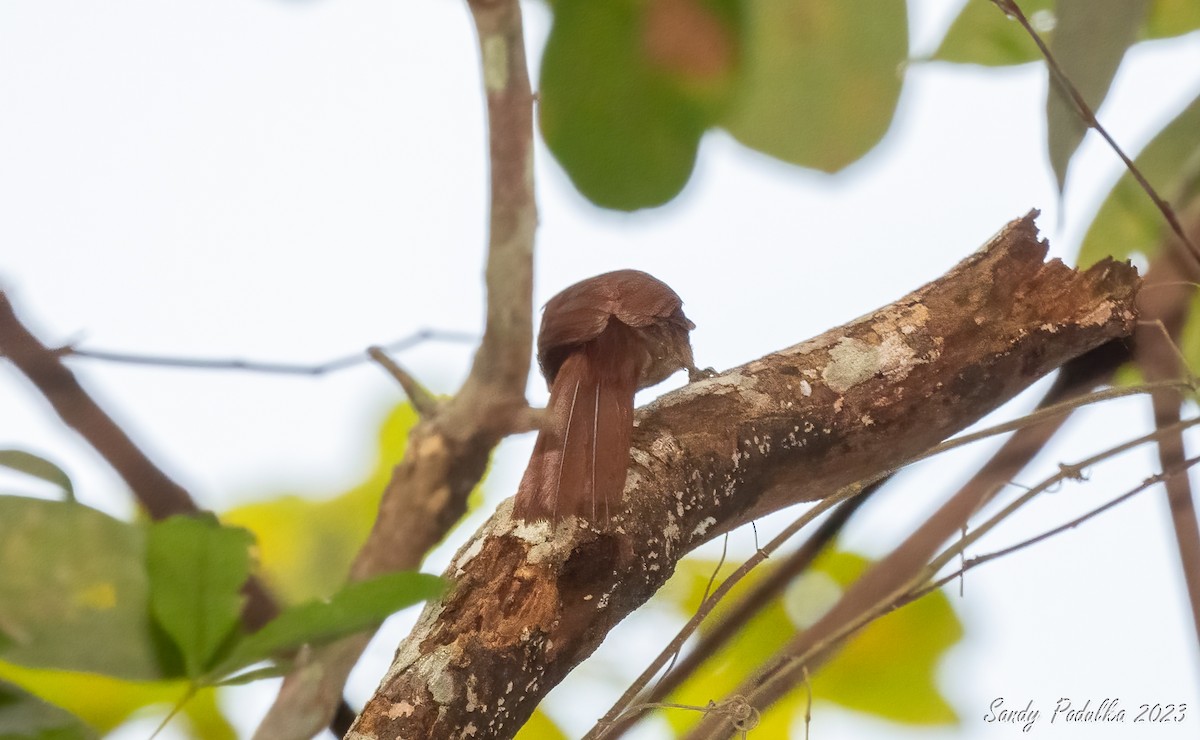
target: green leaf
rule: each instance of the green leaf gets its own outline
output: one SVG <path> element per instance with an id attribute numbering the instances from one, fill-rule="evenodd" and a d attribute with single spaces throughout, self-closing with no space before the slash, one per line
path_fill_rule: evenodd
<path id="1" fill-rule="evenodd" d="M 549 148 L 583 196 L 602 207 L 630 210 L 661 205 L 678 194 L 691 176 L 701 136 L 714 119 L 714 108 L 728 84 L 734 59 L 735 36 L 723 17 L 710 4 L 694 0 L 656 0 L 646 3 L 629 0 L 559 0 L 553 5 L 554 22 L 544 50 L 539 87 L 540 129 Z M 710 43 L 699 46 L 689 42 L 689 33 L 672 33 L 670 24 L 686 17 L 688 31 L 701 31 Z"/>
<path id="2" fill-rule="evenodd" d="M 1088 267 L 1106 256 L 1123 259 L 1137 253 L 1151 258 L 1158 250 L 1168 227 L 1157 208 L 1131 175 L 1124 173 L 1105 199 L 1084 238 L 1077 261 L 1080 268 Z M 1134 160 L 1140 171 L 1165 199 L 1169 200 L 1178 214 L 1196 196 L 1200 182 L 1200 95 L 1144 148 Z"/>
<path id="3" fill-rule="evenodd" d="M 0 682 L 0 740 L 89 740 L 97 737 L 96 733 L 68 712 L 45 702 L 11 684 Z"/>
<path id="4" fill-rule="evenodd" d="M 381 495 L 406 448 L 408 434 L 418 418 L 408 403 L 402 403 L 392 408 L 379 428 L 376 461 L 366 480 L 327 500 L 313 500 L 313 496 L 283 495 L 232 509 L 220 516 L 225 523 L 246 528 L 255 533 L 260 571 L 272 593 L 286 603 L 292 604 L 332 595 L 346 582 L 351 562 L 367 537 L 378 510 Z"/>
<path id="5" fill-rule="evenodd" d="M 1150 14 L 1147 20 L 1146 29 L 1148 38 L 1164 38 L 1178 36 L 1200 29 L 1200 4 L 1194 0 L 1155 0 L 1152 5 Z"/>
<path id="6" fill-rule="evenodd" d="M 283 652 L 294 650 L 305 644 L 325 642 L 376 626 L 392 613 L 440 594 L 444 587 L 444 581 L 435 576 L 413 572 L 400 572 L 349 584 L 327 601 L 306 603 L 288 608 L 260 630 L 240 641 L 229 656 L 213 673 L 222 676 Z"/>
<path id="7" fill-rule="evenodd" d="M 174 705 L 187 692 L 194 691 L 193 699 L 183 709 L 194 726 L 204 726 L 205 731 L 195 733 L 195 737 L 232 740 L 236 736 L 216 707 L 212 689 L 195 690 L 186 680 L 128 681 L 100 674 L 28 668 L 0 661 L 0 679 L 8 680 L 47 702 L 63 708 L 103 735 L 122 725 L 142 708 Z M 223 723 L 227 729 L 219 729 Z"/>
<path id="8" fill-rule="evenodd" d="M 529 719 L 519 730 L 516 735 L 516 740 L 568 740 L 567 734 L 547 715 L 539 709 L 534 712 Z"/>
<path id="9" fill-rule="evenodd" d="M 244 529 L 223 527 L 212 517 L 194 517 L 178 516 L 150 525 L 148 532 L 146 559 L 151 588 L 151 609 L 158 623 L 172 639 L 182 655 L 187 676 L 200 676 L 238 623 L 243 600 L 240 590 L 249 576 L 249 549 L 253 543 L 253 536 Z"/>
<path id="10" fill-rule="evenodd" d="M 1074 85 L 1093 112 L 1100 108 L 1116 72 L 1128 49 L 1133 43 L 1149 6 L 1149 0 L 1058 0 L 1057 11 L 1058 20 L 1050 45 L 1051 52 L 1066 76 Z M 1050 84 L 1047 93 L 1047 142 L 1050 160 L 1061 192 L 1064 186 L 1069 162 L 1085 134 L 1087 129 L 1067 94 L 1056 84 Z"/>
<path id="11" fill-rule="evenodd" d="M 950 27 L 932 58 L 937 61 L 994 66 L 1005 66 L 1040 61 L 1042 57 L 1036 45 L 1021 26 L 988 0 L 969 0 Z M 1051 40 L 1054 21 L 1054 0 L 1022 0 L 1019 6 L 1045 40 Z"/>
<path id="12" fill-rule="evenodd" d="M 841 0 L 837 2 L 811 2 L 803 0 L 759 0 L 746 4 L 745 68 L 735 96 L 720 124 L 743 144 L 785 161 L 833 173 L 862 157 L 881 140 L 893 118 L 902 83 L 902 69 L 908 53 L 907 6 L 903 0 Z"/>
<path id="13" fill-rule="evenodd" d="M 848 708 L 907 724 L 934 725 L 954 724 L 958 721 L 954 710 L 939 692 L 936 677 L 938 665 L 947 650 L 962 638 L 963 629 L 944 592 L 938 590 L 875 621 L 845 645 L 842 651 L 816 674 L 813 686 L 815 695 Z M 822 556 L 815 567 L 831 576 L 844 589 L 865 571 L 871 562 L 860 556 L 842 552 Z M 807 598 L 802 582 L 788 593 L 790 599 Z M 862 676 L 871 676 L 871 681 L 864 681 Z"/>
<path id="14" fill-rule="evenodd" d="M 842 650 L 810 678 L 813 697 L 904 724 L 945 725 L 957 722 L 953 709 L 938 691 L 935 679 L 937 665 L 947 648 L 959 640 L 963 631 L 945 595 L 939 591 L 871 623 L 847 643 Z M 817 559 L 812 569 L 769 605 L 671 697 L 670 701 L 701 707 L 710 699 L 721 699 L 814 620 L 837 599 L 844 588 L 863 573 L 870 563 L 860 556 L 844 552 L 828 552 Z M 689 616 L 697 606 L 715 564 L 685 559 L 663 594 Z M 756 731 L 767 737 L 784 737 L 807 701 L 806 690 L 801 686 L 764 713 Z M 730 605 L 770 571 L 761 566 L 739 584 L 706 624 L 717 624 Z M 698 721 L 700 713 L 671 711 L 665 716 L 679 735 Z"/>
<path id="15" fill-rule="evenodd" d="M 2 659 L 29 666 L 94 672 L 135 679 L 153 679 L 164 674 L 155 649 L 149 617 L 143 536 L 139 529 L 82 505 L 2 495 L 0 499 L 0 550 L 4 567 L 0 569 L 0 621 L 9 643 L 0 650 Z"/>
<path id="16" fill-rule="evenodd" d="M 70 478 L 62 469 L 52 462 L 46 459 L 25 451 L 13 449 L 0 450 L 0 466 L 5 467 L 48 482 L 58 486 L 64 491 L 68 501 L 75 501 L 74 491 Z"/>

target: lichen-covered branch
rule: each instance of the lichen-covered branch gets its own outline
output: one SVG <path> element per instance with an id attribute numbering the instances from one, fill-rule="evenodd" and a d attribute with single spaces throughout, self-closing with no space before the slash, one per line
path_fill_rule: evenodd
<path id="1" fill-rule="evenodd" d="M 426 554 L 465 513 L 468 495 L 482 477 L 491 451 L 506 434 L 529 427 L 525 391 L 532 346 L 532 253 L 537 218 L 533 185 L 533 97 L 528 76 L 520 9 L 517 0 L 468 0 L 478 35 L 488 115 L 491 182 L 490 224 L 486 271 L 487 313 L 484 335 L 468 378 L 458 394 L 420 422 L 411 433 L 406 453 L 385 490 L 375 525 L 352 567 L 352 578 L 361 579 L 392 571 L 416 568 Z M 296 664 L 255 737 L 273 740 L 306 740 L 328 723 L 345 680 L 371 636 L 363 633 L 314 650 Z"/>
<path id="2" fill-rule="evenodd" d="M 442 601 L 428 606 L 349 736 L 354 738 L 511 737 L 546 693 L 596 648 L 610 629 L 652 595 L 668 579 L 681 555 L 722 532 L 793 503 L 821 499 L 852 483 L 896 467 L 974 422 L 1065 361 L 1133 330 L 1138 276 L 1130 266 L 1106 261 L 1081 274 L 1046 256 L 1031 214 L 1008 225 L 984 247 L 937 280 L 874 313 L 815 338 L 671 393 L 639 412 L 624 502 L 627 510 L 601 531 L 584 528 L 571 518 L 557 528 L 514 522 L 507 502 L 459 553 L 447 572 L 457 583 Z"/>

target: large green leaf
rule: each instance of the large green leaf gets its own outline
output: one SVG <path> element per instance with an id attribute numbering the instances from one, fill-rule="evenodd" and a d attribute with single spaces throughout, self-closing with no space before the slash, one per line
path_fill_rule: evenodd
<path id="1" fill-rule="evenodd" d="M 959 640 L 963 630 L 945 595 L 937 592 L 881 618 L 862 630 L 810 679 L 813 697 L 906 724 L 941 725 L 958 721 L 950 704 L 939 694 L 935 679 L 937 664 L 949 647 Z M 851 553 L 831 552 L 820 557 L 806 576 L 798 580 L 782 598 L 775 600 L 672 696 L 670 701 L 702 707 L 711 699 L 719 700 L 792 639 L 799 628 L 809 625 L 869 564 L 867 560 Z M 693 613 L 715 566 L 709 561 L 685 560 L 663 594 L 686 614 Z M 764 713 L 756 731 L 767 737 L 788 737 L 788 729 L 806 702 L 805 690 L 797 689 Z M 711 619 L 713 625 L 740 594 L 769 573 L 761 567 L 736 587 Z M 699 713 L 672 711 L 666 715 L 678 734 L 698 721 Z"/>
<path id="2" fill-rule="evenodd" d="M 714 119 L 715 112 L 729 84 L 736 59 L 736 36 L 726 4 L 696 0 L 604 0 L 559 0 L 553 4 L 554 22 L 544 50 L 539 87 L 540 125 L 545 142 L 581 193 L 599 206 L 627 210 L 661 205 L 675 196 L 690 178 L 701 136 Z"/>
<path id="3" fill-rule="evenodd" d="M 31 666 L 96 672 L 134 679 L 150 679 L 162 676 L 150 625 L 142 532 L 136 527 L 79 504 L 0 495 L 0 611 L 0 627 L 8 641 L 0 650 L 0 659 Z"/>
<path id="4" fill-rule="evenodd" d="M 1133 254 L 1152 256 L 1160 246 L 1167 227 L 1161 213 L 1131 175 L 1124 173 L 1105 199 L 1084 238 L 1077 262 L 1084 269 L 1108 255 L 1121 260 Z M 1134 161 L 1139 169 L 1160 194 L 1180 211 L 1196 196 L 1200 179 L 1200 95 L 1144 148 Z"/>
<path id="5" fill-rule="evenodd" d="M 1107 93 L 1113 78 L 1127 50 L 1133 43 L 1149 6 L 1149 0 L 1058 0 L 1056 10 L 1058 19 L 1050 45 L 1051 51 L 1065 75 L 1077 89 L 1093 112 L 1099 108 Z M 1047 119 L 1047 144 L 1051 164 L 1061 192 L 1065 183 L 1068 164 L 1087 130 L 1068 94 L 1055 83 L 1048 86 L 1046 107 Z"/>
<path id="6" fill-rule="evenodd" d="M 74 500 L 74 491 L 70 478 L 59 466 L 44 458 L 22 450 L 12 449 L 0 450 L 0 467 L 5 467 L 51 483 L 60 487 L 64 492 L 68 500 Z"/>
<path id="7" fill-rule="evenodd" d="M 376 626 L 392 613 L 440 594 L 444 587 L 444 580 L 435 576 L 412 572 L 400 572 L 349 584 L 327 601 L 314 601 L 288 608 L 260 630 L 242 639 L 215 672 L 219 677 L 281 653 L 288 652 L 310 643 L 321 643 Z"/>
<path id="8" fill-rule="evenodd" d="M 902 84 L 903 65 L 908 53 L 907 11 L 904 0 L 758 0 L 746 4 L 744 40 L 745 56 L 743 73 L 732 101 L 720 124 L 747 146 L 792 163 L 829 172 L 840 170 L 864 155 L 883 137 L 893 117 Z"/>
<path id="9" fill-rule="evenodd" d="M 10 684 L 0 681 L 0 740 L 88 740 L 97 734 L 68 712 L 45 702 Z"/>
<path id="10" fill-rule="evenodd" d="M 250 567 L 249 548 L 254 544 L 253 536 L 244 529 L 223 527 L 211 516 L 194 517 L 179 516 L 149 525 L 146 556 L 151 588 L 151 608 L 157 622 L 172 639 L 182 655 L 187 676 L 195 677 L 201 675 L 223 643 L 227 640 L 238 623 L 243 600 L 240 590 L 248 578 Z"/>

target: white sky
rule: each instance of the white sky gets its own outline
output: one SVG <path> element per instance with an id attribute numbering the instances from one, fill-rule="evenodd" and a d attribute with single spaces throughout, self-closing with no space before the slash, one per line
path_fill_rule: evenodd
<path id="1" fill-rule="evenodd" d="M 136 352 L 317 362 L 430 327 L 479 331 L 485 215 L 485 151 L 475 43 L 463 3 L 444 0 L 338 2 L 63 0 L 0 3 L 0 283 L 47 343 L 83 338 L 86 346 Z M 1037 206 L 1053 254 L 1069 260 L 1099 199 L 1120 170 L 1114 158 L 1089 136 L 1061 212 L 1042 146 L 1044 74 L 1037 65 L 983 74 L 977 69 L 922 64 L 909 72 L 896 123 L 881 146 L 843 175 L 829 177 L 775 163 L 716 133 L 705 140 L 695 177 L 681 198 L 660 211 L 628 215 L 599 212 L 577 195 L 544 149 L 538 150 L 537 304 L 576 279 L 621 266 L 642 268 L 666 280 L 685 298 L 698 362 L 723 369 L 796 342 L 874 308 L 943 273 L 1008 221 Z M 1199 663 L 1161 492 L 1153 491 L 1076 531 L 973 572 L 957 605 L 969 635 L 941 668 L 944 689 L 964 720 L 953 732 L 905 731 L 824 705 L 815 708 L 813 731 L 822 737 L 1000 738 L 1018 731 L 980 721 L 993 697 L 1050 708 L 1058 698 L 1200 705 Z M 372 460 L 377 419 L 400 393 L 379 371 L 366 366 L 319 380 L 122 367 L 79 361 L 73 367 L 147 450 L 208 506 L 219 509 L 286 489 L 330 495 L 357 481 Z M 1200 90 L 1200 45 L 1193 36 L 1140 47 L 1124 67 L 1100 118 L 1134 150 Z M 118 481 L 8 368 L 0 370 L 0 445 L 41 451 L 68 469 L 84 502 L 122 516 L 132 511 Z M 623 623 L 599 654 L 553 695 L 550 710 L 572 734 L 580 734 L 640 669 L 669 620 L 651 611 Z M 986 453 L 975 450 L 916 470 L 848 529 L 843 544 L 869 555 L 883 554 Z M 979 551 L 988 551 L 1067 520 L 1155 472 L 1151 454 L 1128 455 L 1029 508 Z M 1148 429 L 1144 402 L 1114 402 L 1071 423 L 1071 440 L 1043 456 L 1041 474 Z M 452 392 L 468 370 L 470 346 L 426 344 L 399 359 L 437 391 Z M 413 615 L 393 619 L 352 678 L 350 693 L 360 703 L 375 686 Z M 930 51 L 961 1 L 913 0 L 914 55 Z M 512 492 L 532 442 L 527 436 L 503 444 L 487 488 L 493 503 Z M 269 683 L 228 694 L 229 711 L 248 733 L 271 699 Z M 534 69 L 549 17 L 542 3 L 524 5 Z M 1052 727 L 1054 738 L 1130 737 L 1127 729 Z M 1197 717 L 1182 725 L 1154 727 L 1147 738 L 1194 737 Z M 43 489 L 4 476 L 4 490 L 38 494 Z M 751 534 L 732 536 L 731 552 L 752 553 Z M 145 738 L 149 721 L 118 734 Z M 541 379 L 533 379 L 530 400 L 544 401 Z M 428 566 L 438 571 L 451 550 L 442 549 Z M 759 527 L 764 539 L 780 525 L 771 520 Z"/>

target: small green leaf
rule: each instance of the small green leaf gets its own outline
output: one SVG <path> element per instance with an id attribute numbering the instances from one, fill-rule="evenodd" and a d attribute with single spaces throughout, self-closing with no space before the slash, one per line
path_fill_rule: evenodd
<path id="1" fill-rule="evenodd" d="M 1087 268 L 1107 255 L 1122 260 L 1135 253 L 1151 257 L 1158 251 L 1167 228 L 1164 218 L 1149 197 L 1129 174 L 1125 172 L 1109 193 L 1085 235 L 1077 261 L 1080 268 Z M 1178 213 L 1191 202 L 1200 186 L 1200 95 L 1144 148 L 1134 160 L 1139 169 L 1161 196 L 1169 201 Z"/>
<path id="2" fill-rule="evenodd" d="M 936 61 L 993 66 L 1005 66 L 1040 61 L 1042 57 L 1037 47 L 1024 29 L 989 0 L 968 0 L 950 27 L 932 58 Z M 1051 40 L 1054 20 L 1054 0 L 1020 0 L 1020 8 L 1045 40 Z"/>
<path id="3" fill-rule="evenodd" d="M 249 549 L 253 543 L 253 536 L 244 529 L 223 527 L 212 516 L 198 517 L 179 516 L 149 525 L 146 557 L 151 589 L 151 609 L 158 623 L 171 638 L 182 654 L 187 676 L 200 676 L 238 623 L 243 600 L 240 590 L 249 576 Z"/>
<path id="4" fill-rule="evenodd" d="M 97 737 L 96 733 L 67 711 L 45 702 L 11 684 L 0 682 L 0 740 L 89 740 Z"/>
<path id="5" fill-rule="evenodd" d="M 75 501 L 74 491 L 70 478 L 62 469 L 52 462 L 46 459 L 22 450 L 10 449 L 0 451 L 0 466 L 5 467 L 48 482 L 58 486 L 64 491 L 67 500 Z"/>
<path id="6" fill-rule="evenodd" d="M 1058 19 L 1050 46 L 1051 52 L 1066 76 L 1074 85 L 1093 112 L 1100 108 L 1116 72 L 1128 49 L 1133 43 L 1149 6 L 1149 0 L 1059 0 L 1056 7 Z M 1088 129 L 1067 94 L 1056 83 L 1048 86 L 1046 107 L 1048 153 L 1061 192 L 1064 186 L 1069 162 Z"/>
<path id="7" fill-rule="evenodd" d="M 283 652 L 294 650 L 305 644 L 325 642 L 376 626 L 392 613 L 440 594 L 444 587 L 444 580 L 435 576 L 413 572 L 400 572 L 349 584 L 327 601 L 306 603 L 289 608 L 257 632 L 246 637 L 235 646 L 231 654 L 213 673 L 222 676 Z"/>
<path id="8" fill-rule="evenodd" d="M 809 2 L 802 0 L 759 0 L 746 4 L 744 73 L 721 125 L 743 144 L 790 163 L 834 173 L 859 159 L 878 143 L 891 123 L 901 88 L 908 36 L 906 3 L 901 0 L 841 0 L 837 2 Z"/>
<path id="9" fill-rule="evenodd" d="M 149 616 L 142 530 L 80 504 L 0 495 L 0 545 L 3 549 L 3 566 L 0 570 L 0 620 L 8 641 L 0 656 L 10 662 L 34 667 L 86 671 L 134 679 L 155 679 L 164 674 L 155 650 Z"/>
<path id="10" fill-rule="evenodd" d="M 553 5 L 554 22 L 544 50 L 539 87 L 540 128 L 547 145 L 579 191 L 592 202 L 606 208 L 630 210 L 661 205 L 678 194 L 691 176 L 701 135 L 712 122 L 711 103 L 702 102 L 688 93 L 675 72 L 649 56 L 644 10 L 650 5 L 629 0 L 559 0 Z"/>

